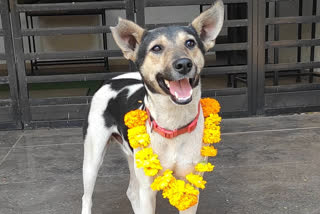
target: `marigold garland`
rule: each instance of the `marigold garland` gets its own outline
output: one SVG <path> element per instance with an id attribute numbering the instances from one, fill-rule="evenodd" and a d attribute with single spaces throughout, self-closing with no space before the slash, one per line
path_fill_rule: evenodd
<path id="1" fill-rule="evenodd" d="M 207 183 L 204 179 L 203 181 L 203 177 L 199 175 L 196 175 L 192 173 L 191 173 L 187 175 L 186 178 L 190 183 L 199 188 L 203 189 L 205 188 L 205 184 Z"/>
<path id="2" fill-rule="evenodd" d="M 178 180 L 173 175 L 173 171 L 167 169 L 162 174 L 157 176 L 151 185 L 152 190 L 163 191 L 162 195 L 169 200 L 170 204 L 174 206 L 180 211 L 188 209 L 198 203 L 199 188 L 204 189 L 206 182 L 201 175 L 191 173 L 186 176 L 185 180 Z M 148 117 L 146 111 L 140 110 L 135 110 L 127 113 L 124 118 L 125 124 L 128 128 L 128 139 L 131 146 L 135 149 L 142 148 L 138 152 L 137 150 L 135 156 L 136 166 L 139 168 L 143 168 L 146 175 L 149 176 L 156 176 L 162 168 L 157 154 L 153 153 L 152 148 L 147 148 L 150 143 L 150 137 L 147 132 L 145 124 Z M 211 98 L 205 98 L 200 100 L 204 117 L 205 117 L 204 125 L 203 140 L 203 144 L 211 144 L 220 142 L 220 126 L 221 118 L 218 114 L 220 110 L 220 106 L 219 102 Z M 200 152 L 203 157 L 213 157 L 217 155 L 217 150 L 212 146 L 204 145 Z M 200 172 L 200 173 L 213 171 L 214 167 L 211 163 L 198 163 L 195 167 L 195 171 Z"/>

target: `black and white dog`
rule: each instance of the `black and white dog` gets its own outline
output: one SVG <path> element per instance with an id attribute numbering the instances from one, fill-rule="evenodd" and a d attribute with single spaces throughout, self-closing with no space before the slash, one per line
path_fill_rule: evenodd
<path id="1" fill-rule="evenodd" d="M 127 194 L 135 214 L 155 214 L 157 192 L 151 190 L 150 185 L 153 181 L 153 177 L 145 176 L 144 171 L 135 167 L 134 155 L 136 151 L 129 146 L 127 135 L 127 128 L 124 124 L 124 115 L 131 110 L 148 108 L 153 121 L 164 130 L 178 130 L 189 125 L 197 118 L 196 126 L 184 134 L 167 136 L 151 130 L 150 124 L 146 123 L 147 131 L 150 136 L 152 149 L 158 156 L 163 168 L 173 170 L 176 178 L 184 179 L 186 175 L 193 171 L 196 164 L 201 161 L 206 161 L 199 153 L 202 146 L 202 139 L 204 118 L 199 103 L 201 96 L 200 73 L 204 65 L 204 53 L 215 45 L 215 40 L 222 28 L 224 17 L 224 6 L 222 0 L 216 0 L 213 6 L 201 14 L 188 26 L 174 26 L 158 28 L 148 31 L 128 20 L 120 19 L 118 25 L 111 28 L 114 39 L 123 52 L 124 57 L 134 62 L 140 72 L 129 73 L 115 77 L 98 90 L 93 97 L 87 121 L 84 128 L 84 154 L 83 171 L 84 193 L 82 200 L 82 214 L 91 214 L 92 196 L 98 171 L 110 141 L 114 140 L 120 143 L 128 158 L 130 173 L 130 181 Z M 188 214 L 196 214 L 197 205 L 179 213 Z"/>

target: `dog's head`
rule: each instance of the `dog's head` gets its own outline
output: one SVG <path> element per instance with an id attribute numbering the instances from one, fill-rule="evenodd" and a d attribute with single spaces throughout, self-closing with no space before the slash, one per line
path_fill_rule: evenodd
<path id="1" fill-rule="evenodd" d="M 215 45 L 215 40 L 222 28 L 224 16 L 224 8 L 222 0 L 217 0 L 212 7 L 202 13 L 188 26 L 174 26 L 158 28 L 148 31 L 142 28 L 133 22 L 120 18 L 117 26 L 111 28 L 114 39 L 122 51 L 125 58 L 135 62 L 142 76 L 146 86 L 149 92 L 154 93 L 162 94 L 170 97 L 173 102 L 177 104 L 188 104 L 192 99 L 192 95 L 193 89 L 199 86 L 200 77 L 200 73 L 204 65 L 204 53 Z"/>

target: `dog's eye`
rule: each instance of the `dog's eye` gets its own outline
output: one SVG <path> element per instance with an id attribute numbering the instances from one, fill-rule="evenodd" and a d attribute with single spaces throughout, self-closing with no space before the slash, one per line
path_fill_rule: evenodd
<path id="1" fill-rule="evenodd" d="M 185 47 L 192 48 L 196 45 L 194 44 L 196 44 L 194 40 L 190 39 L 191 40 L 187 40 L 185 44 L 187 46 Z"/>
<path id="2" fill-rule="evenodd" d="M 159 53 L 162 49 L 163 48 L 159 45 L 156 45 L 152 47 L 151 50 L 152 51 L 156 53 Z"/>

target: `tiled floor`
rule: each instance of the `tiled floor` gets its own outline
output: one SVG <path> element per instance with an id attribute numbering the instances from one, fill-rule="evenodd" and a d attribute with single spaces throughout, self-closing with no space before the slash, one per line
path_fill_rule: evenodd
<path id="1" fill-rule="evenodd" d="M 214 162 L 216 167 L 214 172 L 205 176 L 208 181 L 206 190 L 202 191 L 198 214 L 320 214 L 320 208 L 320 113 L 311 114 L 258 118 L 230 119 L 223 121 L 223 141 L 218 145 L 219 153 Z M 82 183 L 81 173 L 83 150 L 81 129 L 52 129 L 43 130 L 0 132 L 0 214 L 79 214 L 81 209 Z M 93 210 L 93 214 L 116 214 L 133 213 L 125 194 L 128 181 L 128 172 L 126 160 L 116 145 L 112 145 L 106 156 L 104 163 L 100 171 L 95 190 Z M 157 213 L 177 213 L 167 202 L 159 197 Z"/>

